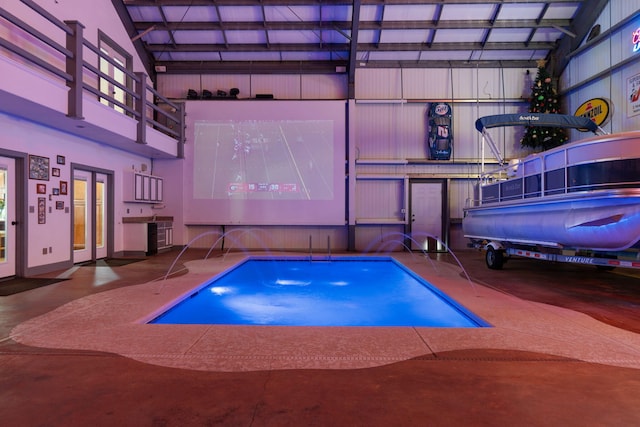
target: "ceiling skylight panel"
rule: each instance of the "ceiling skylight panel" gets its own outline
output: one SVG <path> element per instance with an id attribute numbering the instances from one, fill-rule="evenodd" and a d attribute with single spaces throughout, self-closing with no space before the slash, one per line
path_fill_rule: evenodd
<path id="1" fill-rule="evenodd" d="M 219 8 L 220 18 L 222 22 L 262 22 L 263 20 L 262 8 L 258 6 L 220 6 Z"/>
<path id="2" fill-rule="evenodd" d="M 526 42 L 529 37 L 531 30 L 528 28 L 495 28 L 491 30 L 487 42 L 491 43 L 502 42 Z"/>
<path id="3" fill-rule="evenodd" d="M 218 16 L 214 7 L 206 6 L 191 6 L 187 7 L 177 6 L 163 6 L 162 9 L 165 16 L 168 22 L 218 22 Z"/>
<path id="4" fill-rule="evenodd" d="M 143 36 L 142 38 L 146 43 L 151 44 L 172 44 L 171 37 L 168 31 L 151 31 Z"/>
<path id="5" fill-rule="evenodd" d="M 444 1 L 443 4 L 442 13 L 439 20 L 489 20 L 494 14 L 496 5 L 492 4 L 485 4 L 481 3 L 477 4 L 448 4 Z"/>
<path id="6" fill-rule="evenodd" d="M 486 30 L 484 29 L 441 29 L 435 32 L 434 42 L 439 43 L 469 43 L 480 42 L 483 40 Z"/>
<path id="7" fill-rule="evenodd" d="M 302 44 L 311 43 L 315 44 L 323 42 L 320 31 L 304 30 L 291 31 L 283 30 L 271 30 L 269 33 L 269 40 L 271 43 L 282 44 Z"/>
<path id="8" fill-rule="evenodd" d="M 328 43 L 349 43 L 350 41 L 345 35 L 338 31 L 334 30 L 322 30 L 320 33 L 323 42 Z M 347 36 L 350 32 L 350 31 L 344 32 Z"/>
<path id="9" fill-rule="evenodd" d="M 164 61 L 220 61 L 220 54 L 217 52 L 170 52 L 169 58 L 162 56 L 157 59 Z"/>
<path id="10" fill-rule="evenodd" d="M 362 5 L 360 9 L 360 21 L 366 22 L 371 21 L 382 21 L 382 13 L 383 7 L 374 5 Z"/>
<path id="11" fill-rule="evenodd" d="M 220 31 L 202 31 L 194 30 L 192 31 L 174 31 L 173 36 L 177 44 L 220 44 L 225 42 Z"/>
<path id="12" fill-rule="evenodd" d="M 510 4 L 504 3 L 501 8 L 499 14 L 498 12 L 497 20 L 514 20 L 521 19 L 534 20 L 538 18 L 543 9 L 544 4 L 540 3 L 518 3 Z"/>
<path id="13" fill-rule="evenodd" d="M 430 30 L 382 30 L 380 38 L 380 43 L 419 43 L 426 42 L 430 34 Z M 360 42 L 363 40 L 357 40 Z"/>
<path id="14" fill-rule="evenodd" d="M 395 51 L 397 52 L 389 51 L 370 51 L 368 56 L 368 60 L 373 61 L 418 61 L 420 56 L 420 51 Z"/>
<path id="15" fill-rule="evenodd" d="M 320 7 L 316 6 L 265 6 L 265 20 L 279 22 L 293 22 L 320 21 Z"/>
<path id="16" fill-rule="evenodd" d="M 533 56 L 537 52 L 541 52 L 543 51 L 529 50 L 524 49 L 522 50 L 482 50 L 474 51 L 474 55 L 471 57 L 475 60 L 492 61 L 504 61 L 515 60 L 526 61 L 537 58 Z M 546 53 L 541 56 L 541 57 L 545 57 Z"/>
<path id="17" fill-rule="evenodd" d="M 435 16 L 436 5 L 387 5 L 384 9 L 384 15 L 383 17 L 384 21 L 404 21 L 427 20 L 433 20 Z"/>
<path id="18" fill-rule="evenodd" d="M 554 28 L 537 28 L 531 40 L 533 42 L 549 42 L 554 43 L 563 36 L 562 32 Z"/>
<path id="19" fill-rule="evenodd" d="M 323 21 L 351 21 L 352 17 L 352 7 L 349 5 L 322 6 L 322 7 L 321 13 Z"/>
<path id="20" fill-rule="evenodd" d="M 358 33 L 358 43 L 377 43 L 379 40 L 381 31 L 379 30 L 359 30 Z"/>
<path id="21" fill-rule="evenodd" d="M 569 19 L 573 18 L 576 12 L 580 5 L 577 1 L 576 3 L 551 3 L 544 16 L 543 19 Z"/>
<path id="22" fill-rule="evenodd" d="M 162 18 L 158 7 L 152 6 L 140 6 L 138 7 L 128 7 L 128 11 L 133 21 L 152 22 L 161 22 Z"/>
<path id="23" fill-rule="evenodd" d="M 457 51 L 439 51 L 425 50 L 421 51 L 419 59 L 423 61 L 463 61 L 467 60 L 470 56 L 472 52 L 463 50 Z"/>
<path id="24" fill-rule="evenodd" d="M 227 42 L 231 44 L 261 44 L 263 45 L 267 43 L 266 35 L 264 31 L 246 31 L 226 30 L 225 34 Z"/>

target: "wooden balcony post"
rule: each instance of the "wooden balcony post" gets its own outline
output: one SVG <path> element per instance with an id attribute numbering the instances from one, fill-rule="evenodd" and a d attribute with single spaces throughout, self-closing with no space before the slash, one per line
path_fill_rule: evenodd
<path id="1" fill-rule="evenodd" d="M 184 158 L 185 131 L 186 131 L 185 121 L 186 117 L 185 108 L 185 103 L 183 102 L 179 104 L 179 109 L 176 113 L 179 119 L 179 124 L 178 147 L 178 158 Z"/>
<path id="2" fill-rule="evenodd" d="M 137 137 L 136 142 L 140 144 L 146 144 L 147 117 L 146 114 L 146 95 L 147 91 L 146 86 L 146 81 L 147 75 L 142 72 L 136 72 L 135 74 L 137 78 L 135 90 L 138 97 L 138 99 L 135 105 L 135 110 L 138 114 Z"/>
<path id="3" fill-rule="evenodd" d="M 82 112 L 83 78 L 83 32 L 84 26 L 77 21 L 65 21 L 65 23 L 72 30 L 72 34 L 67 34 L 66 39 L 66 48 L 72 52 L 72 57 L 68 57 L 66 61 L 66 72 L 72 76 L 72 80 L 66 83 L 69 88 L 67 113 L 68 117 L 79 119 L 84 119 Z"/>

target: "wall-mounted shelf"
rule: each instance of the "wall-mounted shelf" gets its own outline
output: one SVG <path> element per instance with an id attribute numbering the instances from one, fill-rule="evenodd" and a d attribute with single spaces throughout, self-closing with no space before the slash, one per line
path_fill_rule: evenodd
<path id="1" fill-rule="evenodd" d="M 356 180 L 403 180 L 408 177 L 404 174 L 400 175 L 394 174 L 356 174 Z"/>

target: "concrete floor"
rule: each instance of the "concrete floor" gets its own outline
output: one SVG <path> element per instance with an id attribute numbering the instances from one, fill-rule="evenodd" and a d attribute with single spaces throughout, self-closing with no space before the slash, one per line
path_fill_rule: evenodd
<path id="1" fill-rule="evenodd" d="M 531 260 L 510 260 L 503 271 L 487 270 L 481 253 L 473 251 L 455 253 L 473 281 L 469 282 L 451 256 L 441 256 L 434 265 L 417 256 L 398 253 L 398 259 L 494 326 L 486 329 L 374 328 L 179 327 L 168 325 L 143 325 L 141 321 L 217 271 L 236 261 L 240 254 L 203 261 L 204 251 L 189 250 L 177 266 L 182 271 L 165 282 L 153 280 L 163 277 L 178 252 L 167 253 L 122 267 L 77 267 L 57 274 L 70 280 L 0 299 L 0 421 L 6 426 L 187 426 L 213 425 L 236 426 L 420 426 L 427 425 L 628 426 L 640 424 L 640 280 L 635 272 L 623 271 L 604 272 L 588 266 L 554 264 Z"/>

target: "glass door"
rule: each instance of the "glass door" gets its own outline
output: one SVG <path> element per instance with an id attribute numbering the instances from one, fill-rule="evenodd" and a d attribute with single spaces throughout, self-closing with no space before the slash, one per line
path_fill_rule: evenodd
<path id="1" fill-rule="evenodd" d="M 95 198 L 94 212 L 95 220 L 95 241 L 96 259 L 106 258 L 108 256 L 107 245 L 107 192 L 107 176 L 103 174 L 96 174 L 95 184 L 94 188 Z"/>
<path id="2" fill-rule="evenodd" d="M 74 173 L 73 198 L 73 244 L 74 248 L 73 257 L 74 263 L 90 261 L 107 257 L 109 240 L 108 225 L 108 187 L 108 174 L 75 169 Z"/>
<path id="3" fill-rule="evenodd" d="M 74 171 L 73 188 L 73 259 L 74 263 L 89 261 L 93 259 L 92 243 L 92 239 L 90 231 L 91 225 L 89 208 L 91 198 L 90 189 L 91 173 L 84 171 Z"/>
<path id="4" fill-rule="evenodd" d="M 10 158 L 0 157 L 0 278 L 14 276 L 16 273 L 16 257 L 17 253 L 16 248 L 15 227 L 16 223 L 15 212 L 15 160 Z"/>

